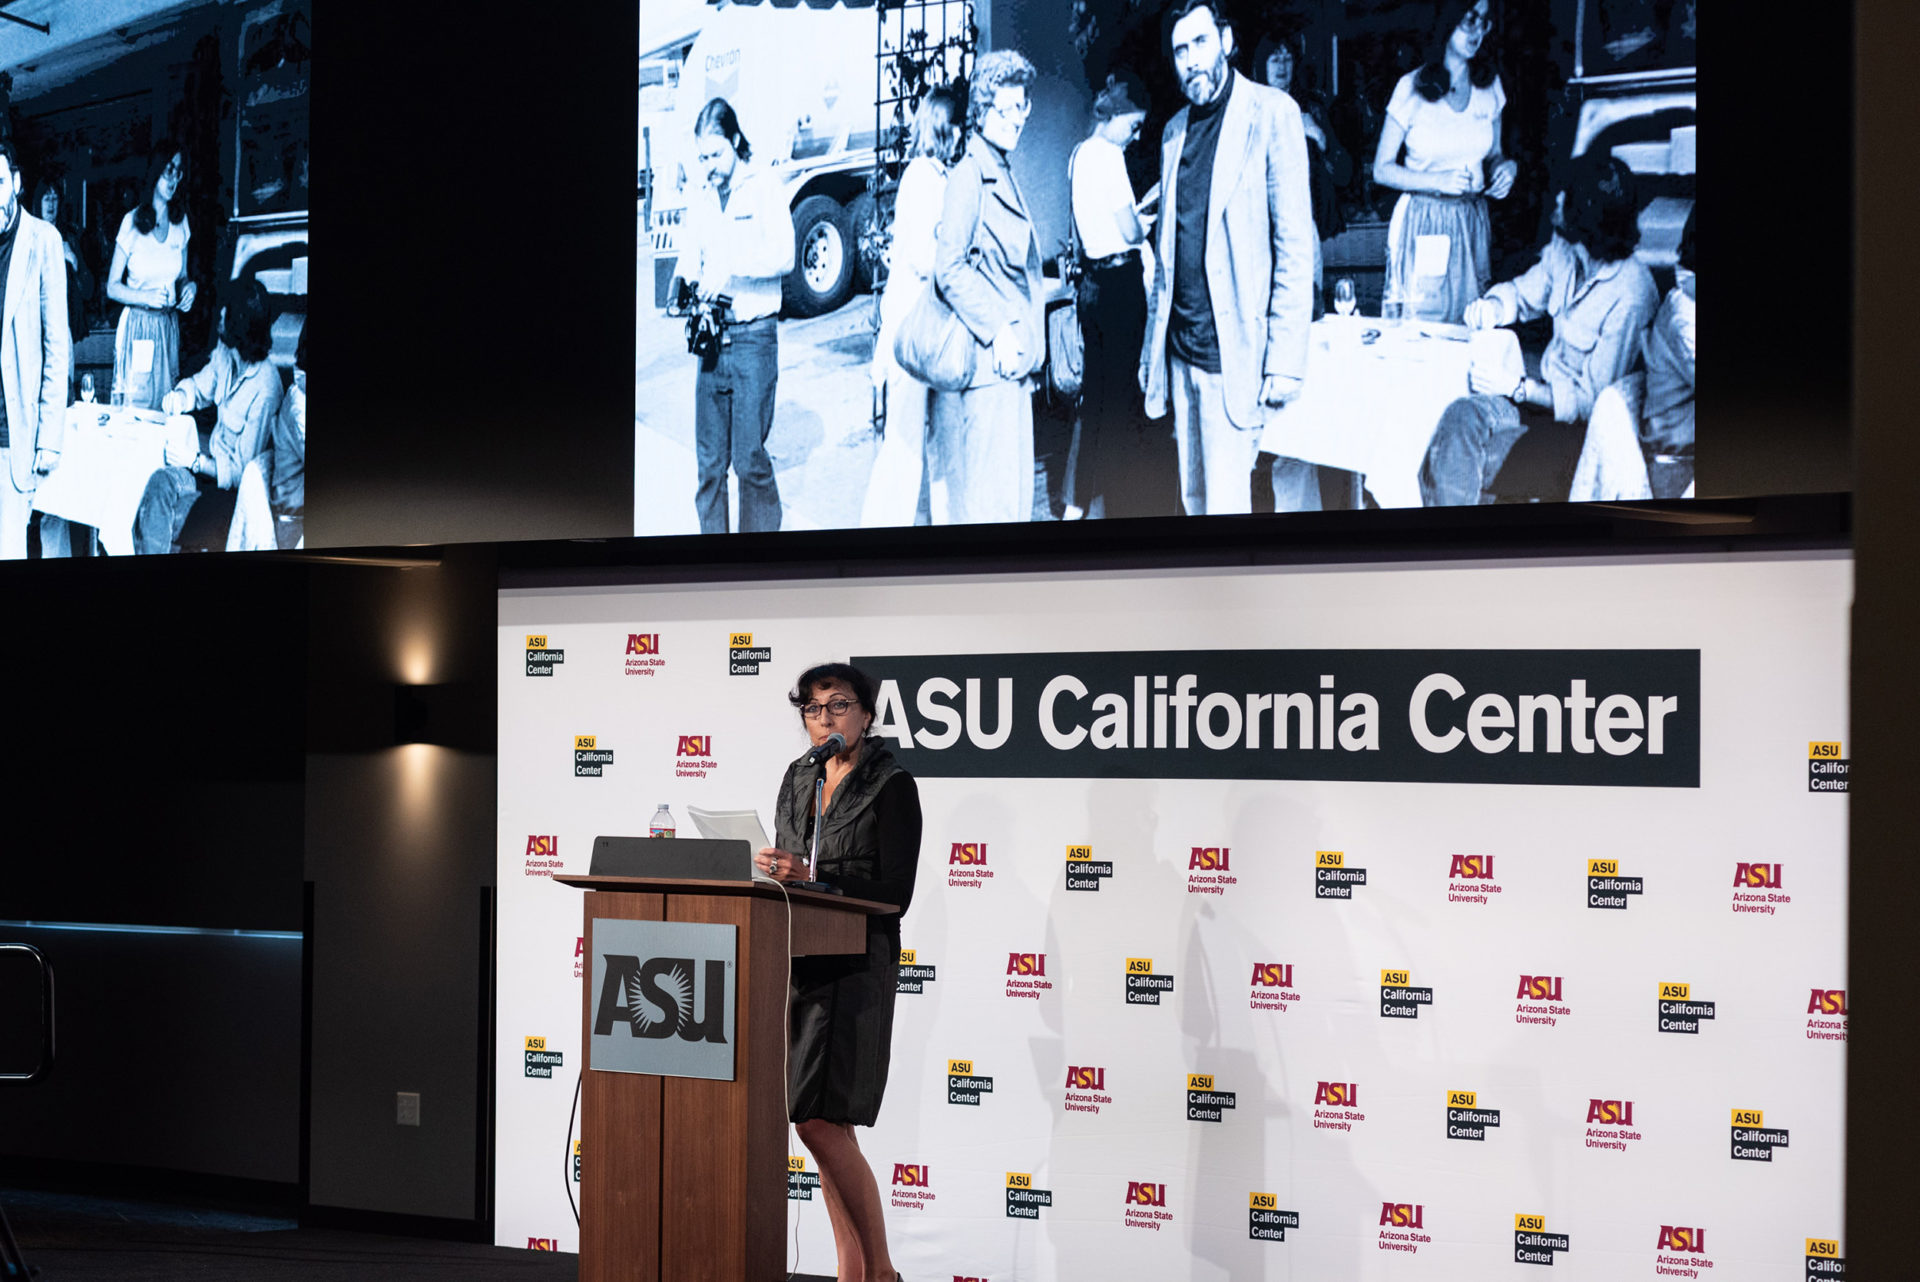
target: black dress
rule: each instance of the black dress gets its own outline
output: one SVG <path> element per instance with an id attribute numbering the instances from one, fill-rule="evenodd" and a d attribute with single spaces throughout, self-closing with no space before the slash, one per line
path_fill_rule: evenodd
<path id="1" fill-rule="evenodd" d="M 900 940 L 900 921 L 911 900 L 919 853 L 922 820 L 916 785 L 885 747 L 870 739 L 851 773 L 835 788 L 822 825 L 818 878 L 855 897 L 900 905 L 901 913 L 868 918 L 866 954 L 794 957 L 790 995 L 789 1114 L 791 1121 L 817 1119 L 870 1127 L 876 1120 L 888 1073 Z M 777 846 L 804 857 L 811 850 L 813 789 L 824 768 L 798 761 L 789 766 L 775 806 Z"/>

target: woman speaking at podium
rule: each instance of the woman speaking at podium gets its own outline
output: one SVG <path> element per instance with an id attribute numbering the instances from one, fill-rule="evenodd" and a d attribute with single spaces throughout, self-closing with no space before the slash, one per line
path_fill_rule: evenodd
<path id="1" fill-rule="evenodd" d="M 866 955 L 796 957 L 792 963 L 788 1108 L 799 1136 L 816 1160 L 836 1244 L 837 1275 L 842 1281 L 895 1282 L 877 1182 L 855 1138 L 854 1126 L 871 1126 L 876 1120 L 887 1078 L 900 946 L 900 921 L 913 895 L 922 823 L 916 784 L 880 741 L 867 736 L 874 716 L 875 684 L 848 664 L 828 663 L 803 672 L 788 699 L 799 711 L 813 747 L 788 768 L 775 803 L 775 845 L 758 852 L 760 870 L 780 880 L 806 880 L 814 844 L 816 796 L 820 815 L 816 878 L 852 897 L 899 905 L 900 913 L 868 917 Z"/>

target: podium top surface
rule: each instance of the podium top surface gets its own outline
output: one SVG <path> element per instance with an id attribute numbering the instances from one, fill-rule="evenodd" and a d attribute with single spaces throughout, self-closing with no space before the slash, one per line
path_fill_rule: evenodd
<path id="1" fill-rule="evenodd" d="M 585 890 L 642 893 L 719 895 L 748 895 L 776 899 L 782 897 L 782 889 L 766 881 L 714 880 L 616 876 L 555 876 L 552 881 Z M 868 915 L 885 915 L 900 911 L 895 905 L 817 891 L 786 887 L 783 893 L 796 904 L 806 903 Z"/>

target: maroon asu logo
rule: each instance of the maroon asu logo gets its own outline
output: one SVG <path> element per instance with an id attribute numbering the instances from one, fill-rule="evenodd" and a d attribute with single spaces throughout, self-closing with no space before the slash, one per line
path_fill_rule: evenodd
<path id="1" fill-rule="evenodd" d="M 1450 878 L 1469 879 L 1493 879 L 1494 855 L 1464 855 L 1454 854 L 1451 859 Z"/>
<path id="2" fill-rule="evenodd" d="M 711 756 L 713 751 L 712 735 L 680 735 L 676 752 L 677 757 L 702 757 Z"/>

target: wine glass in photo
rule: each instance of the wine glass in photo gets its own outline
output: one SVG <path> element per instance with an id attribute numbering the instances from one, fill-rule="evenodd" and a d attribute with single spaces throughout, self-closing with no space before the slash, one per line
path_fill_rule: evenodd
<path id="1" fill-rule="evenodd" d="M 1333 308 L 1340 316 L 1350 316 L 1354 314 L 1357 304 L 1354 282 L 1351 278 L 1342 277 L 1336 281 L 1333 292 Z"/>

